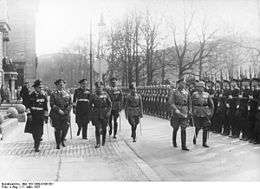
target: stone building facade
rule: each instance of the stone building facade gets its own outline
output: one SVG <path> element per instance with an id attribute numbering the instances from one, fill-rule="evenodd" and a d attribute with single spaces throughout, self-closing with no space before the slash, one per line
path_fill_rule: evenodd
<path id="1" fill-rule="evenodd" d="M 31 82 L 36 78 L 36 68 L 37 64 L 36 47 L 35 33 L 36 21 L 36 14 L 38 6 L 39 0 L 7 0 L 8 14 L 9 25 L 12 30 L 9 35 L 10 41 L 7 47 L 7 56 L 11 58 L 16 67 L 16 71 L 18 72 L 18 79 L 15 86 L 21 86 L 25 80 Z"/>
<path id="2" fill-rule="evenodd" d="M 4 78 L 3 63 L 4 57 L 8 56 L 7 55 L 7 44 L 9 40 L 10 27 L 9 26 L 8 22 L 7 5 L 7 0 L 0 0 L 0 88 L 3 84 L 4 86 Z"/>

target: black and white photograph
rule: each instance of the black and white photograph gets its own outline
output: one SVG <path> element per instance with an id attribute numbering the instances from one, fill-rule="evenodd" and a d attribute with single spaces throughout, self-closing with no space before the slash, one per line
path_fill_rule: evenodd
<path id="1" fill-rule="evenodd" d="M 105 182 L 102 188 L 107 187 L 105 183 L 126 183 L 141 184 L 170 182 L 169 187 L 173 188 L 175 183 L 188 183 L 242 182 L 259 184 L 260 176 L 260 0 L 0 0 L 0 180 L 2 188 L 33 188 L 52 187 L 62 184 L 76 188 L 77 182 L 82 187 L 91 182 L 94 188 L 96 184 Z"/>

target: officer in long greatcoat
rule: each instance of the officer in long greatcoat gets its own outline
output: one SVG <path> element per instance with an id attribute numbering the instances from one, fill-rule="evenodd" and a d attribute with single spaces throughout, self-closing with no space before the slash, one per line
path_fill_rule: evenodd
<path id="1" fill-rule="evenodd" d="M 175 147 L 177 147 L 177 143 L 176 138 L 179 127 L 181 127 L 181 138 L 182 150 L 184 150 L 189 151 L 189 150 L 186 145 L 186 128 L 189 124 L 189 118 L 188 116 L 190 108 L 190 97 L 189 92 L 186 88 L 186 83 L 185 85 L 184 79 L 181 79 L 177 81 L 177 89 L 172 91 L 170 97 L 169 102 L 172 113 L 171 119 L 170 121 L 171 125 L 173 128 L 172 140 L 174 148 Z"/>
<path id="2" fill-rule="evenodd" d="M 111 87 L 107 89 L 107 93 L 108 93 L 112 102 L 112 107 L 111 114 L 109 118 L 109 135 L 111 135 L 113 131 L 113 137 L 115 140 L 116 138 L 118 127 L 118 122 L 119 114 L 122 109 L 123 100 L 123 96 L 122 92 L 117 86 L 117 78 L 114 77 L 110 79 L 110 81 Z M 112 123 L 113 120 L 113 125 Z"/>
<path id="3" fill-rule="evenodd" d="M 201 81 L 197 83 L 197 91 L 193 93 L 191 97 L 192 105 L 192 114 L 194 119 L 195 131 L 195 135 L 193 141 L 194 144 L 196 144 L 196 139 L 201 128 L 203 131 L 203 146 L 205 147 L 209 147 L 207 144 L 207 138 L 209 129 L 211 122 L 211 118 L 213 114 L 214 108 L 214 104 L 212 99 L 209 94 L 210 93 L 204 92 L 205 84 L 203 81 Z"/>
<path id="4" fill-rule="evenodd" d="M 95 131 L 96 143 L 95 148 L 99 148 L 100 146 L 100 134 L 102 134 L 102 146 L 104 146 L 105 145 L 107 128 L 108 122 L 111 112 L 112 107 L 112 103 L 110 98 L 108 94 L 104 91 L 104 87 L 103 83 L 99 81 L 95 83 L 95 87 L 96 87 L 95 91 L 91 97 L 90 102 L 91 107 L 92 105 L 92 116 L 91 114 L 92 123 L 95 127 Z"/>
<path id="5" fill-rule="evenodd" d="M 80 86 L 79 88 L 75 90 L 73 98 L 73 112 L 75 113 L 76 117 L 76 122 L 78 126 L 78 130 L 77 135 L 78 137 L 80 134 L 81 129 L 82 131 L 82 139 L 87 139 L 87 136 L 88 124 L 90 120 L 90 115 L 91 111 L 90 104 L 89 99 L 90 101 L 91 92 L 87 87 L 87 80 L 85 79 L 81 79 L 79 82 Z"/>
<path id="6" fill-rule="evenodd" d="M 43 130 L 44 120 L 47 124 L 48 120 L 48 112 L 47 101 L 47 97 L 43 92 L 41 88 L 41 82 L 40 80 L 36 80 L 33 85 L 33 86 L 35 90 L 30 94 L 29 98 L 28 111 L 28 115 L 27 119 L 31 122 L 30 124 L 31 130 L 30 128 L 34 141 L 34 146 L 35 152 L 39 152 L 39 148 L 41 139 L 43 134 Z"/>
<path id="7" fill-rule="evenodd" d="M 64 147 L 65 147 L 65 143 L 64 143 L 70 124 L 70 114 L 72 107 L 72 102 L 70 93 L 68 93 L 65 89 L 65 81 L 61 79 L 59 79 L 54 82 L 55 86 L 56 85 L 57 89 L 53 91 L 50 97 L 50 104 L 51 108 L 50 115 L 52 126 L 54 127 L 55 131 L 56 148 L 60 150 L 60 144 Z"/>
<path id="8" fill-rule="evenodd" d="M 130 91 L 130 92 L 126 98 L 125 102 L 125 114 L 128 121 L 131 126 L 131 137 L 133 138 L 133 142 L 136 142 L 136 132 L 137 126 L 140 122 L 140 118 L 144 117 L 143 116 L 143 107 L 141 95 L 138 94 L 136 90 L 136 86 L 135 83 L 131 83 L 129 87 Z"/>

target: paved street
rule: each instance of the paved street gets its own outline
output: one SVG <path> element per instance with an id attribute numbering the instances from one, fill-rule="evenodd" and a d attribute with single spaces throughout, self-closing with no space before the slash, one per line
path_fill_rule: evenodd
<path id="1" fill-rule="evenodd" d="M 191 138 L 193 133 L 192 127 L 188 129 L 188 147 L 192 150 L 188 152 L 181 151 L 180 148 L 173 148 L 171 144 L 171 128 L 167 120 L 145 116 L 142 122 L 142 135 L 139 127 L 138 134 L 137 143 L 133 143 L 130 139 L 130 127 L 122 114 L 122 126 L 118 140 L 108 138 L 106 146 L 99 149 L 94 149 L 94 128 L 90 125 L 89 134 L 89 140 L 87 141 L 75 136 L 76 128 L 75 122 L 72 127 L 73 137 L 71 141 L 69 133 L 67 137 L 66 147 L 59 150 L 55 150 L 55 145 L 52 128 L 46 126 L 40 153 L 35 153 L 32 147 L 33 145 L 31 135 L 23 133 L 24 125 L 22 124 L 0 143 L 0 180 L 9 181 L 13 180 L 26 181 L 135 181 L 147 181 L 151 180 L 156 181 L 160 180 L 169 181 L 236 181 L 242 180 L 247 181 L 251 180 L 260 181 L 260 168 L 258 167 L 260 156 L 260 146 L 253 145 L 236 139 L 231 139 L 220 135 L 210 134 L 210 139 L 209 143 L 212 148 L 206 149 L 201 146 L 201 134 L 199 135 L 198 144 L 193 146 Z M 180 147 L 180 140 L 178 137 L 179 145 Z"/>
<path id="2" fill-rule="evenodd" d="M 202 148 L 202 132 L 198 135 L 197 145 L 192 145 L 192 137 L 194 132 L 194 128 L 188 128 L 187 137 L 187 145 L 191 151 L 187 152 L 180 149 L 181 144 L 180 137 L 180 130 L 178 134 L 178 148 L 173 148 L 171 142 L 172 129 L 169 125 L 169 121 L 148 116 L 145 116 L 142 122 L 142 136 L 140 136 L 140 130 L 139 130 L 137 143 L 133 143 L 128 140 L 127 143 L 135 153 L 149 165 L 157 174 L 161 180 L 170 181 L 260 181 L 260 169 L 258 165 L 260 158 L 260 146 L 251 144 L 237 139 L 233 139 L 216 134 L 210 133 L 209 138 L 209 142 L 210 148 Z M 124 132 L 125 136 L 129 134 Z"/>

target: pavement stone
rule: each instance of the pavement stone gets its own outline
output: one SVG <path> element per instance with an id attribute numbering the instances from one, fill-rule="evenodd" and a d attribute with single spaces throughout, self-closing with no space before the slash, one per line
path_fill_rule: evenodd
<path id="1" fill-rule="evenodd" d="M 38 153 L 34 152 L 33 147 L 32 135 L 23 133 L 24 127 L 24 123 L 19 123 L 19 126 L 2 141 L 0 143 L 0 180 L 5 181 L 146 181 L 155 179 L 149 177 L 151 173 L 147 171 L 147 167 L 135 154 L 126 144 L 124 140 L 119 137 L 117 140 L 107 137 L 107 141 L 105 146 L 98 149 L 94 148 L 95 144 L 94 133 L 94 127 L 90 125 L 89 128 L 89 140 L 84 140 L 80 137 L 76 137 L 77 126 L 73 120 L 72 129 L 72 133 L 73 139 L 70 139 L 70 134 L 67 135 L 66 146 L 59 150 L 55 149 L 54 134 L 54 130 L 49 125 L 45 125 L 43 139 L 40 146 L 40 152 Z"/>
<path id="2" fill-rule="evenodd" d="M 137 136 L 137 142 L 133 143 L 130 138 L 130 127 L 124 125 L 122 135 L 124 136 L 125 140 L 132 150 L 155 171 L 157 175 L 159 175 L 161 180 L 168 181 L 260 181 L 260 169 L 258 165 L 260 157 L 260 146 L 249 143 L 238 139 L 234 139 L 217 134 L 209 133 L 209 142 L 210 148 L 206 148 L 202 147 L 202 131 L 198 136 L 197 145 L 192 145 L 192 140 L 194 133 L 194 127 L 187 128 L 187 145 L 190 149 L 189 153 L 180 149 L 180 133 L 178 133 L 177 139 L 179 147 L 173 149 L 171 140 L 172 134 L 172 129 L 168 120 L 147 116 L 142 119 L 142 133 L 139 126 Z M 123 115 L 123 119 L 122 122 L 127 125 Z"/>
<path id="3" fill-rule="evenodd" d="M 168 120 L 146 116 L 142 120 L 142 128 L 138 127 L 137 138 L 137 142 L 133 143 L 131 139 L 130 126 L 124 117 L 123 113 L 121 113 L 121 124 L 118 139 L 107 138 L 106 146 L 95 150 L 94 127 L 90 125 L 88 134 L 89 140 L 84 140 L 80 137 L 76 137 L 76 132 L 77 128 L 74 121 L 72 125 L 72 133 L 73 139 L 70 139 L 70 132 L 67 137 L 66 147 L 56 150 L 53 133 L 53 128 L 45 124 L 43 140 L 40 149 L 40 154 L 33 151 L 33 143 L 31 134 L 23 134 L 24 124 L 20 123 L 18 128 L 13 130 L 12 133 L 0 142 L 0 180 L 9 181 L 15 180 L 16 181 L 260 181 L 260 170 L 258 164 L 260 157 L 260 146 L 251 144 L 237 139 L 233 139 L 219 135 L 210 133 L 209 140 L 210 148 L 206 149 L 201 146 L 202 140 L 201 133 L 198 135 L 198 145 L 192 145 L 192 137 L 194 132 L 194 128 L 187 128 L 187 144 L 191 151 L 187 152 L 181 150 L 180 148 L 173 148 L 171 142 L 172 129 L 169 124 Z M 178 143 L 180 147 L 180 134 L 178 133 Z"/>

